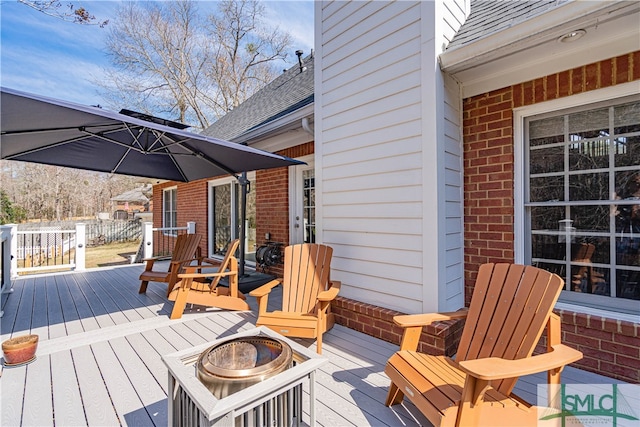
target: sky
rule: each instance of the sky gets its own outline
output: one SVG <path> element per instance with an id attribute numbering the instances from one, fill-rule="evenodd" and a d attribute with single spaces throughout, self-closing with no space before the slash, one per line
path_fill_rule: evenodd
<path id="1" fill-rule="evenodd" d="M 0 84 L 4 87 L 86 105 L 104 104 L 93 83 L 104 74 L 104 69 L 110 67 L 109 60 L 103 49 L 109 25 L 102 29 L 97 25 L 83 25 L 67 22 L 44 14 L 19 3 L 15 0 L 0 0 Z M 289 0 L 285 1 L 263 1 L 267 11 L 267 21 L 289 32 L 294 41 L 288 65 L 283 63 L 283 70 L 297 63 L 296 49 L 303 50 L 305 56 L 311 53 L 313 46 L 313 11 L 314 7 L 313 0 Z M 100 1 L 62 0 L 63 7 L 69 3 L 84 7 L 99 20 L 113 19 L 120 0 Z M 200 0 L 202 8 L 213 8 L 216 2 Z"/>

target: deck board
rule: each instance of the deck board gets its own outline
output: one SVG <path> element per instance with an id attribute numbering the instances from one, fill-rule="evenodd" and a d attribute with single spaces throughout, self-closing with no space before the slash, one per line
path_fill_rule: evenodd
<path id="1" fill-rule="evenodd" d="M 45 426 L 54 425 L 102 425 L 163 426 L 167 424 L 167 369 L 161 356 L 170 354 L 254 328 L 256 317 L 255 298 L 247 297 L 252 310 L 238 312 L 187 306 L 181 319 L 169 320 L 172 304 L 166 300 L 164 284 L 151 283 L 145 294 L 138 294 L 139 276 L 144 266 L 134 265 L 90 270 L 82 272 L 45 274 L 24 277 L 14 281 L 14 292 L 3 296 L 2 339 L 29 333 L 41 335 L 37 360 L 25 366 L 1 368 L 0 386 L 2 390 L 0 425 Z M 317 420 L 319 426 L 406 426 L 429 425 L 425 418 L 408 402 L 389 408 L 384 406 L 389 383 L 383 367 L 397 346 L 336 324 L 324 337 L 323 355 L 330 360 L 316 372 Z M 612 384 L 621 382 L 568 367 L 565 372 L 564 382 Z M 535 401 L 537 384 L 546 383 L 544 374 L 521 378 L 515 388 L 527 401 Z M 295 339 L 299 343 L 315 352 L 315 340 Z M 269 301 L 272 308 L 280 302 L 280 296 L 277 292 Z M 303 399 L 309 401 L 309 387 L 305 384 Z M 309 414 L 305 411 L 302 422 L 309 424 Z"/>
<path id="2" fill-rule="evenodd" d="M 83 401 L 80 390 L 78 386 L 79 382 L 74 364 L 74 358 L 69 351 L 62 351 L 50 355 L 51 371 L 53 390 L 52 389 L 53 401 L 53 410 L 56 415 L 55 420 L 58 425 L 77 426 L 86 424 L 85 415 L 83 407 Z M 85 368 L 82 364 L 78 363 L 76 366 Z M 80 372 L 80 376 L 84 382 L 84 375 Z"/>

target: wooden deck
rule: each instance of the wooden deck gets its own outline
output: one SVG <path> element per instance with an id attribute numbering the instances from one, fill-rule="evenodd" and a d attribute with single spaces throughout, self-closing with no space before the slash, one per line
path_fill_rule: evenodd
<path id="1" fill-rule="evenodd" d="M 165 284 L 150 283 L 146 296 L 138 294 L 138 277 L 144 267 L 140 264 L 76 272 L 27 276 L 13 281 L 13 293 L 2 296 L 3 317 L 1 321 L 2 340 L 29 333 L 39 334 L 40 340 L 36 360 L 27 365 L 0 368 L 1 411 L 0 426 L 68 426 L 167 425 L 167 369 L 160 357 L 255 327 L 255 299 L 248 297 L 254 311 L 236 312 L 218 310 L 200 311 L 187 308 L 181 320 L 170 320 L 171 303 L 164 296 Z M 385 363 L 397 346 L 337 325 L 325 337 L 323 353 L 329 360 L 317 374 L 317 421 L 320 426 L 409 426 L 430 424 L 409 404 L 388 408 L 383 405 L 389 381 L 383 372 Z M 567 367 L 562 382 L 611 384 L 618 381 Z M 520 395 L 529 401 L 535 401 L 537 383 L 545 383 L 544 375 L 521 378 L 517 387 Z M 315 350 L 315 342 L 299 340 L 304 345 Z"/>

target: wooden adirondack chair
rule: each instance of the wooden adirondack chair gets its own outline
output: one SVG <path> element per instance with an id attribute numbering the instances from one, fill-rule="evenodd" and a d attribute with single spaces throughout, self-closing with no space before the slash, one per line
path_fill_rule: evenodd
<path id="1" fill-rule="evenodd" d="M 238 262 L 234 255 L 239 245 L 239 239 L 229 242 L 225 256 L 222 261 L 206 258 L 198 265 L 185 267 L 185 273 L 178 275 L 179 280 L 175 285 L 168 297 L 174 304 L 170 318 L 175 319 L 181 318 L 187 303 L 196 305 L 234 310 L 249 310 L 250 308 L 246 301 L 246 297 L 238 290 Z M 229 277 L 229 287 L 219 286 L 220 280 L 224 277 Z M 215 268 L 212 272 L 203 270 Z"/>
<path id="2" fill-rule="evenodd" d="M 329 311 L 331 301 L 336 298 L 342 282 L 330 280 L 330 266 L 333 249 L 329 246 L 317 244 L 298 244 L 285 247 L 284 254 L 284 277 L 270 282 L 252 291 L 250 295 L 257 298 L 259 310 L 256 326 L 265 326 L 285 336 L 317 339 L 317 353 L 322 354 L 322 335 L 334 325 L 334 317 Z M 270 291 L 279 284 L 283 286 L 282 309 L 267 313 L 268 298 Z"/>
<path id="3" fill-rule="evenodd" d="M 167 283 L 167 297 L 173 288 L 178 279 L 178 274 L 184 272 L 184 267 L 190 264 L 195 260 L 199 263 L 202 259 L 199 244 L 202 236 L 199 234 L 180 234 L 176 239 L 175 247 L 172 253 L 171 260 L 167 271 L 153 271 L 154 263 L 161 258 L 150 258 L 144 259 L 146 263 L 145 271 L 140 275 L 141 284 L 139 289 L 139 293 L 145 293 L 149 281 Z"/>
<path id="4" fill-rule="evenodd" d="M 400 350 L 389 359 L 384 372 L 392 379 L 386 403 L 387 407 L 401 402 L 405 394 L 435 426 L 498 426 L 537 425 L 537 409 L 511 393 L 518 377 L 547 370 L 550 397 L 554 397 L 560 381 L 560 373 L 564 366 L 582 358 L 582 353 L 560 343 L 560 318 L 551 312 L 564 284 L 559 276 L 534 267 L 511 264 L 485 264 L 480 267 L 473 295 L 468 311 L 434 314 L 403 315 L 393 318 L 396 323 L 405 328 Z M 455 359 L 416 352 L 423 326 L 436 321 L 455 319 L 465 317 L 466 321 Z M 548 352 L 532 356 L 533 351 L 546 325 Z"/>

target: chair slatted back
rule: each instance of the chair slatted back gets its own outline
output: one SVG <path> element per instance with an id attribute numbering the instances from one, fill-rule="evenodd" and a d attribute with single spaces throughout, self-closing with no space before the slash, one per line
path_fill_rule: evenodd
<path id="1" fill-rule="evenodd" d="M 458 361 L 489 357 L 499 357 L 513 360 L 531 356 L 563 287 L 564 282 L 559 276 L 535 267 L 512 264 L 484 264 L 480 268 L 473 293 L 468 315 L 461 338 L 456 357 Z M 518 378 L 512 378 L 492 385 L 499 391 L 509 396 Z"/>
<path id="2" fill-rule="evenodd" d="M 327 245 L 305 243 L 285 247 L 284 254 L 284 261 L 285 269 L 283 279 L 283 312 L 310 313 L 315 312 L 318 294 L 327 289 L 330 273 L 330 266 L 333 249 Z"/>
<path id="3" fill-rule="evenodd" d="M 198 249 L 200 241 L 202 236 L 199 234 L 182 234 L 177 237 L 174 249 L 172 254 L 171 261 L 178 261 L 189 260 L 193 259 Z"/>
<path id="4" fill-rule="evenodd" d="M 235 257 L 235 252 L 237 251 L 239 244 L 239 239 L 236 239 L 229 242 L 225 255 L 218 268 L 218 272 L 223 272 L 227 270 L 236 271 L 238 270 L 238 265 L 237 260 Z M 222 276 L 216 276 L 213 280 L 210 285 L 210 289 L 213 290 L 215 289 L 221 280 Z"/>

